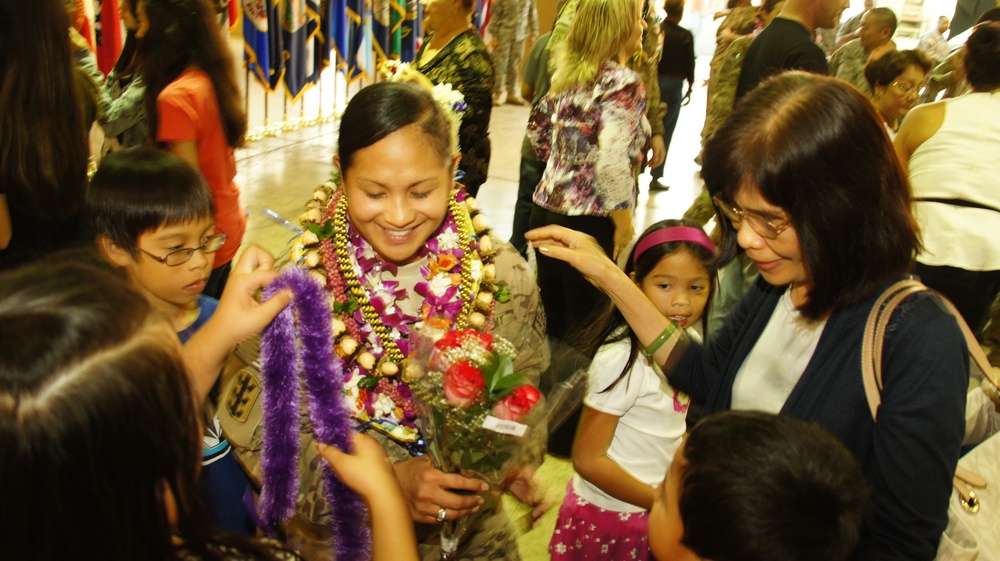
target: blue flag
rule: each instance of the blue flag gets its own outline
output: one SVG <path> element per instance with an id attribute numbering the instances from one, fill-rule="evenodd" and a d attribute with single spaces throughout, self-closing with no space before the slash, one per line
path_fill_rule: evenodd
<path id="1" fill-rule="evenodd" d="M 244 59 L 247 66 L 259 83 L 269 92 L 274 92 L 281 79 L 283 67 L 282 52 L 282 36 L 279 25 L 269 23 L 280 21 L 274 0 L 243 0 Z"/>
<path id="2" fill-rule="evenodd" d="M 283 42 L 284 78 L 287 94 L 292 101 L 297 101 L 315 76 L 313 49 L 315 34 L 319 32 L 319 12 L 314 0 L 281 0 L 282 5 L 281 16 L 281 26 Z"/>
<path id="3" fill-rule="evenodd" d="M 406 16 L 401 25 L 401 60 L 404 62 L 414 62 L 419 43 L 422 39 L 423 33 L 422 25 L 423 19 L 423 4 L 418 0 L 410 0 L 407 4 Z"/>

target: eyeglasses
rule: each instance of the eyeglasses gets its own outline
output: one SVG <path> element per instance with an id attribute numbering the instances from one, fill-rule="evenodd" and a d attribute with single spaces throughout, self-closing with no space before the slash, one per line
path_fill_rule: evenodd
<path id="1" fill-rule="evenodd" d="M 206 254 L 214 253 L 220 249 L 224 244 L 227 238 L 227 234 L 220 234 L 206 239 L 203 244 L 195 248 L 186 248 L 175 250 L 162 257 L 159 257 L 141 248 L 138 249 L 155 260 L 168 266 L 178 266 L 187 262 L 191 259 L 195 251 L 200 250 Z"/>
<path id="2" fill-rule="evenodd" d="M 895 81 L 890 84 L 890 86 L 895 87 L 903 94 L 908 95 L 917 91 L 918 87 L 896 81 Z"/>
<path id="3" fill-rule="evenodd" d="M 790 221 L 777 225 L 761 216 L 754 213 L 745 211 L 735 206 L 724 202 L 716 195 L 711 198 L 721 213 L 736 227 L 745 219 L 753 230 L 758 234 L 768 239 L 775 239 L 783 232 L 792 226 Z"/>

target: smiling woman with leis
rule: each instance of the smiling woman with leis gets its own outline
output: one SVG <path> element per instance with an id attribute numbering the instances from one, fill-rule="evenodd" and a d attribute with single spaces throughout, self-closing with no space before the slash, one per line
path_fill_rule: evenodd
<path id="1" fill-rule="evenodd" d="M 436 532 L 442 519 L 455 520 L 478 509 L 484 513 L 457 552 L 460 559 L 510 559 L 515 547 L 508 547 L 509 529 L 495 493 L 480 497 L 485 488 L 481 481 L 437 470 L 426 456 L 417 456 L 421 444 L 408 377 L 411 334 L 424 325 L 446 331 L 473 330 L 504 337 L 518 350 L 513 369 L 535 381 L 548 362 L 543 315 L 536 286 L 525 262 L 511 246 L 492 237 L 472 198 L 453 180 L 459 157 L 449 114 L 426 89 L 410 83 L 384 82 L 362 89 L 351 101 L 343 116 L 337 157 L 340 185 L 329 183 L 317 190 L 303 218 L 307 230 L 296 255 L 327 288 L 330 298 L 335 363 L 343 373 L 344 389 L 351 412 L 362 428 L 380 440 L 388 452 L 418 528 L 423 558 L 440 558 Z M 283 526 L 290 540 L 311 559 L 329 559 L 334 553 L 325 523 L 333 509 L 327 507 L 315 449 L 306 442 L 300 446 L 299 476 L 302 480 L 294 517 Z M 244 462 L 254 473 L 271 458 L 261 451 L 261 416 L 267 425 L 270 405 L 258 398 L 249 408 L 245 384 L 229 383 L 224 393 L 219 414 Z M 277 350 L 263 348 L 264 363 Z"/>

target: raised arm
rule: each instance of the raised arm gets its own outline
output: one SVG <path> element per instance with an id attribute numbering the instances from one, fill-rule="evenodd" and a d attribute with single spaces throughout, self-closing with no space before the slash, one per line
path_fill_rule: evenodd
<path id="1" fill-rule="evenodd" d="M 240 341 L 263 330 L 277 314 L 291 302 L 292 294 L 288 291 L 281 291 L 265 302 L 258 302 L 257 296 L 258 291 L 269 284 L 276 276 L 273 257 L 263 249 L 252 245 L 246 247 L 230 276 L 216 311 L 204 326 L 195 333 L 183 347 L 183 357 L 199 403 L 205 399 L 216 380 L 229 354 Z"/>
<path id="2" fill-rule="evenodd" d="M 582 273 L 593 285 L 608 295 L 623 315 L 645 349 L 653 343 L 674 323 L 661 314 L 640 289 L 616 264 L 607 257 L 603 250 L 591 236 L 559 226 L 546 226 L 525 233 L 525 237 L 533 246 L 546 255 L 566 262 Z M 665 373 L 671 370 L 667 365 L 675 349 L 679 346 L 686 348 L 687 340 L 682 329 L 677 329 L 653 355 L 653 359 L 664 368 Z"/>
<path id="3" fill-rule="evenodd" d="M 354 434 L 354 454 L 346 454 L 335 447 L 317 443 L 318 450 L 344 484 L 359 494 L 369 508 L 372 530 L 373 547 L 372 561 L 415 561 L 419 559 L 414 529 L 404 495 L 394 474 L 392 465 L 385 451 L 374 439 L 362 434 Z"/>

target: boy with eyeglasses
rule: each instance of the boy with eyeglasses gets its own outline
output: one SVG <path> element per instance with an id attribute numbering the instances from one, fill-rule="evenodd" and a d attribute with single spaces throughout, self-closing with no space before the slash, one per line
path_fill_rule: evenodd
<path id="1" fill-rule="evenodd" d="M 218 300 L 201 294 L 214 266 L 215 254 L 226 242 L 226 235 L 217 233 L 212 194 L 202 175 L 178 157 L 151 147 L 113 152 L 104 158 L 87 191 L 85 212 L 99 251 L 113 266 L 124 269 L 131 283 L 170 323 L 183 344 L 208 321 L 218 306 Z M 249 484 L 218 424 L 218 418 L 206 415 L 201 483 L 216 529 L 250 536 L 255 533 L 255 525 L 244 504 L 244 496 L 251 496 Z"/>

